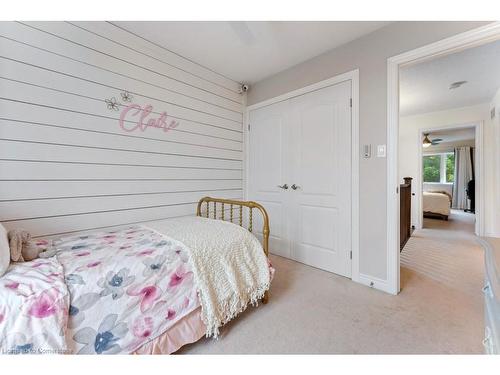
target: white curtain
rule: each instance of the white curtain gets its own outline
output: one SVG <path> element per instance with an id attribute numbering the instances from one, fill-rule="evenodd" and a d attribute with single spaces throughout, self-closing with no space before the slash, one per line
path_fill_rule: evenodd
<path id="1" fill-rule="evenodd" d="M 452 207 L 456 209 L 464 209 L 468 208 L 468 201 L 466 191 L 468 182 L 473 179 L 473 164 L 471 152 L 472 148 L 468 146 L 464 146 L 455 148 L 455 164 L 454 181 L 453 192 Z"/>

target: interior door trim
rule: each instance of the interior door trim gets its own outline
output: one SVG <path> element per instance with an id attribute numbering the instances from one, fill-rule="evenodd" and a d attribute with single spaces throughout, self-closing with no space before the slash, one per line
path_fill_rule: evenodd
<path id="1" fill-rule="evenodd" d="M 351 81 L 351 96 L 352 100 L 351 109 L 351 212 L 351 244 L 352 248 L 351 273 L 351 279 L 356 282 L 364 283 L 359 271 L 360 258 L 359 243 L 359 69 L 356 69 L 307 86 L 246 107 L 244 121 L 244 154 L 245 158 L 244 169 L 244 198 L 248 199 L 249 186 L 248 182 L 249 164 L 249 118 L 250 111 L 280 102 L 349 80 Z"/>
<path id="2" fill-rule="evenodd" d="M 400 292 L 400 267 L 399 228 L 399 193 L 397 189 L 399 185 L 398 168 L 399 124 L 399 66 L 414 64 L 431 59 L 437 56 L 449 54 L 496 40 L 500 40 L 500 22 L 493 22 L 484 26 L 461 33 L 411 50 L 387 59 L 387 197 L 387 276 L 385 290 L 389 293 L 396 295 Z M 479 236 L 484 235 L 484 218 L 476 217 L 479 221 L 478 228 Z M 484 196 L 484 184 L 480 184 L 479 198 Z M 481 207 L 479 213 L 484 212 L 484 202 L 477 200 Z"/>

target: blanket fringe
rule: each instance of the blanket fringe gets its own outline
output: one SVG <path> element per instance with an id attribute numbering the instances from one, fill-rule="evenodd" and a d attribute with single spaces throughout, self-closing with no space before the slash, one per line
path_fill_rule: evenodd
<path id="1" fill-rule="evenodd" d="M 218 339 L 220 332 L 220 328 L 236 317 L 248 308 L 248 305 L 254 306 L 258 306 L 259 302 L 264 296 L 264 295 L 270 288 L 270 282 L 255 289 L 246 291 L 247 298 L 244 300 L 238 297 L 234 298 L 229 301 L 226 300 L 219 309 L 220 316 L 224 316 L 225 318 L 216 322 L 209 322 L 203 308 L 203 302 L 202 305 L 202 321 L 207 327 L 205 336 L 208 338 L 211 337 L 215 339 Z"/>

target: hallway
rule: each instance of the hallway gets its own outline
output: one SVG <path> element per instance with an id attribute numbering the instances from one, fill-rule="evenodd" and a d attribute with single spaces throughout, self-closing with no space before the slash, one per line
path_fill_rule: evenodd
<path id="1" fill-rule="evenodd" d="M 473 296 L 477 295 L 478 290 L 482 287 L 483 275 L 483 252 L 474 235 L 474 215 L 453 209 L 448 221 L 424 218 L 424 229 L 413 232 L 412 236 L 401 253 L 401 267 L 409 272 L 414 272 L 442 283 L 452 288 L 467 291 Z"/>
<path id="2" fill-rule="evenodd" d="M 452 294 L 458 297 L 455 305 L 446 305 L 453 310 L 452 315 L 463 315 L 464 327 L 448 327 L 451 329 L 470 330 L 470 346 L 482 350 L 480 344 L 483 334 L 483 296 L 481 290 L 484 278 L 483 249 L 477 242 L 474 233 L 474 215 L 453 209 L 448 221 L 433 219 L 424 219 L 424 229 L 415 231 L 403 250 L 401 254 L 401 280 L 402 294 L 411 289 L 419 289 L 427 295 L 442 293 L 444 298 Z"/>

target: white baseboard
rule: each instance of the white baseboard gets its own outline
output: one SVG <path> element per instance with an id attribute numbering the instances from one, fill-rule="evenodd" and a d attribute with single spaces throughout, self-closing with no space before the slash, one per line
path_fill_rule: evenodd
<path id="1" fill-rule="evenodd" d="M 383 291 L 390 294 L 396 295 L 397 293 L 396 291 L 392 290 L 387 280 L 386 280 L 363 274 L 360 273 L 358 279 L 352 281 L 355 281 L 359 283 L 375 289 Z"/>
<path id="2" fill-rule="evenodd" d="M 487 232 L 483 235 L 486 237 L 500 237 L 500 232 Z"/>

